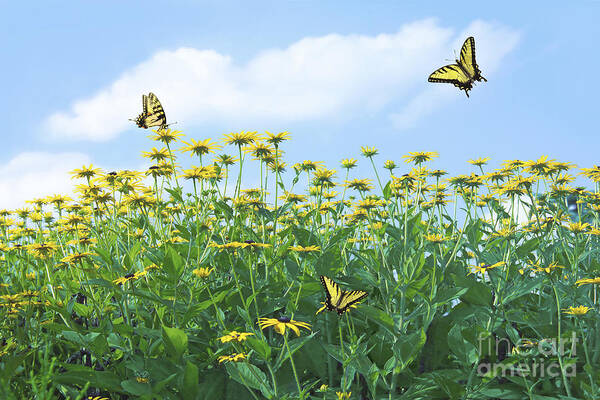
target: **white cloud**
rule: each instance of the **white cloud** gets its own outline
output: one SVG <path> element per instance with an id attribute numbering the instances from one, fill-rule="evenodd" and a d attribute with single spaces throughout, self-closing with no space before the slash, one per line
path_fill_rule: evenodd
<path id="1" fill-rule="evenodd" d="M 477 63 L 482 71 L 482 75 L 487 79 L 494 74 L 507 54 L 511 52 L 517 44 L 519 39 L 519 33 L 513 30 L 503 26 L 482 21 L 474 21 L 464 31 L 453 37 L 451 41 L 444 45 L 446 57 L 449 55 L 448 49 L 455 49 L 458 53 L 466 37 L 473 36 L 476 41 L 476 51 Z M 420 119 L 430 114 L 441 105 L 453 98 L 460 97 L 466 97 L 464 93 L 450 84 L 432 84 L 408 101 L 406 106 L 398 113 L 391 114 L 390 118 L 395 127 L 399 129 L 412 129 Z M 427 76 L 437 68 L 448 63 L 440 54 L 439 60 L 432 66 L 428 66 L 428 70 L 423 70 L 423 76 Z M 485 85 L 485 81 L 476 85 Z"/>
<path id="2" fill-rule="evenodd" d="M 108 140 L 134 125 L 127 118 L 135 118 L 141 111 L 141 94 L 154 91 L 163 104 L 169 121 L 185 121 L 186 125 L 224 122 L 246 126 L 343 117 L 350 118 L 353 114 L 378 112 L 393 101 L 408 101 L 420 87 L 424 87 L 432 66 L 440 64 L 451 48 L 459 48 L 464 39 L 453 35 L 451 29 L 441 27 L 435 19 L 427 19 L 404 25 L 397 33 L 373 36 L 331 34 L 326 36 L 304 38 L 283 49 L 268 49 L 257 54 L 245 64 L 237 63 L 230 57 L 211 50 L 187 48 L 158 52 L 151 58 L 125 72 L 113 83 L 87 98 L 75 101 L 69 111 L 53 113 L 44 123 L 55 136 L 100 141 Z M 479 64 L 485 65 L 484 72 L 493 71 L 488 62 L 498 62 L 515 45 L 517 34 L 510 29 L 482 22 L 474 22 L 466 31 L 477 36 Z M 414 123 L 407 113 L 426 114 L 428 110 L 426 99 L 435 97 L 436 89 L 423 100 L 415 97 L 416 104 L 409 103 L 406 109 L 392 119 L 401 125 Z"/>
<path id="3" fill-rule="evenodd" d="M 40 152 L 28 152 L 19 154 L 4 165 L 0 165 L 0 205 L 0 209 L 14 209 L 27 206 L 24 201 L 56 194 L 71 195 L 75 182 L 68 173 L 74 169 L 90 163 L 89 156 L 79 153 L 61 153 L 55 154 Z"/>

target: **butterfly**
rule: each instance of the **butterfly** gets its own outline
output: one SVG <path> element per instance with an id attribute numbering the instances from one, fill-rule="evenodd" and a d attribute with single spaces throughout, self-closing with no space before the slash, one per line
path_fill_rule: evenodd
<path id="1" fill-rule="evenodd" d="M 327 298 L 325 304 L 321 309 L 317 311 L 317 314 L 325 308 L 330 311 L 335 311 L 340 315 L 341 315 L 356 303 L 365 298 L 368 294 L 367 292 L 359 290 L 347 291 L 342 290 L 336 282 L 329 278 L 321 275 L 320 277 L 321 283 L 325 290 Z"/>
<path id="2" fill-rule="evenodd" d="M 150 92 L 148 96 L 144 95 L 142 101 L 143 107 L 143 111 L 134 121 L 138 127 L 146 129 L 153 126 L 157 126 L 162 129 L 167 126 L 166 115 L 160 102 L 154 93 Z"/>
<path id="3" fill-rule="evenodd" d="M 456 64 L 452 64 L 444 66 L 438 69 L 431 74 L 428 79 L 429 82 L 444 83 L 450 83 L 464 91 L 469 98 L 469 90 L 471 90 L 475 81 L 487 81 L 481 74 L 475 58 L 475 42 L 473 37 L 468 37 L 461 48 L 460 59 L 456 60 Z"/>

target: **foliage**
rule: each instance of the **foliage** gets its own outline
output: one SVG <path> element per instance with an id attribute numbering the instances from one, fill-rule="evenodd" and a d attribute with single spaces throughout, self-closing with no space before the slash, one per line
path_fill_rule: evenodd
<path id="1" fill-rule="evenodd" d="M 228 134 L 224 142 L 237 148 L 237 157 L 222 154 L 206 165 L 205 158 L 219 146 L 207 140 L 189 143 L 182 150 L 198 157 L 199 165 L 180 169 L 173 149 L 180 132 L 160 129 L 153 138 L 166 146 L 144 154 L 157 163 L 145 173 L 130 171 L 104 172 L 89 166 L 72 173 L 84 182 L 78 186 L 78 203 L 60 195 L 30 201 L 34 209 L 0 210 L 1 295 L 0 398 L 13 399 L 221 399 L 364 398 L 374 399 L 497 398 L 508 399 L 599 398 L 598 373 L 600 350 L 597 316 L 598 218 L 600 198 L 597 185 L 594 192 L 568 187 L 570 164 L 547 160 L 506 162 L 502 170 L 484 172 L 485 159 L 472 161 L 482 173 L 444 179 L 445 171 L 430 171 L 424 166 L 436 153 L 411 153 L 405 160 L 415 165 L 407 175 L 394 176 L 395 163 L 385 162 L 390 177 L 382 182 L 374 163 L 376 148 L 363 148 L 363 155 L 373 165 L 380 195 L 373 195 L 370 179 L 348 179 L 356 160 L 342 160 L 347 176 L 342 184 L 319 162 L 306 161 L 294 165 L 291 184 L 284 183 L 281 143 L 289 138 L 286 132 L 261 137 L 254 132 Z M 316 313 L 325 299 L 318 275 L 330 276 L 346 290 L 366 290 L 368 297 L 339 317 L 333 312 Z M 242 169 L 259 166 L 260 187 L 242 190 Z M 577 219 L 569 218 L 567 198 L 577 197 Z M 583 174 L 597 183 L 600 169 L 583 169 Z M 230 167 L 238 162 L 238 176 L 230 182 Z M 518 375 L 510 367 L 532 368 Z M 465 217 L 456 217 L 459 203 Z"/>

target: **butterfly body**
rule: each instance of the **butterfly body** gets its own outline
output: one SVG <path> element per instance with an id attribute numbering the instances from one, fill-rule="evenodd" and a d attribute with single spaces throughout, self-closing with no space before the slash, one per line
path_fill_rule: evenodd
<path id="1" fill-rule="evenodd" d="M 359 290 L 346 291 L 342 290 L 336 282 L 325 276 L 321 275 L 320 277 L 321 283 L 325 290 L 326 296 L 325 308 L 330 311 L 336 311 L 340 315 L 349 310 L 349 308 L 367 296 L 367 292 Z"/>
<path id="2" fill-rule="evenodd" d="M 438 83 L 451 83 L 460 89 L 465 91 L 465 93 L 469 98 L 469 92 L 472 88 L 475 81 L 487 81 L 481 74 L 481 72 L 476 62 L 475 53 L 475 42 L 473 37 L 468 37 L 465 41 L 461 49 L 460 58 L 456 60 L 456 64 L 452 64 L 441 67 L 429 75 L 428 81 Z"/>
<path id="3" fill-rule="evenodd" d="M 134 121 L 138 127 L 146 129 L 153 126 L 157 126 L 164 129 L 167 125 L 166 115 L 160 102 L 154 93 L 150 92 L 147 96 L 143 94 L 142 104 L 143 102 L 143 111 Z"/>

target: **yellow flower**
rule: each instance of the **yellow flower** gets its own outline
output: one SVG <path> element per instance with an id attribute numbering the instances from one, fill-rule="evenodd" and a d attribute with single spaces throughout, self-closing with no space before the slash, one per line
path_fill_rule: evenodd
<path id="1" fill-rule="evenodd" d="M 361 192 L 369 191 L 373 189 L 373 188 L 370 184 L 371 180 L 369 179 L 355 179 L 351 181 L 344 181 L 344 186 L 358 191 Z"/>
<path id="2" fill-rule="evenodd" d="M 126 282 L 131 280 L 135 280 L 142 276 L 146 275 L 148 272 L 148 270 L 145 270 L 134 273 L 127 274 L 112 281 L 117 285 L 120 285 Z"/>
<path id="3" fill-rule="evenodd" d="M 496 267 L 505 265 L 505 262 L 501 261 L 491 265 L 483 263 L 482 264 L 481 262 L 479 266 L 470 266 L 475 268 L 475 271 L 469 271 L 468 275 L 472 273 L 480 273 L 482 274 L 493 268 L 497 268 Z"/>
<path id="4" fill-rule="evenodd" d="M 578 315 L 585 315 L 590 309 L 589 307 L 583 306 L 580 306 L 576 307 L 570 307 L 567 309 L 563 310 L 565 314 Z"/>
<path id="5" fill-rule="evenodd" d="M 336 172 L 335 170 L 329 170 L 324 168 L 320 168 L 315 171 L 314 172 L 314 185 L 317 186 L 321 185 L 326 186 L 330 186 L 335 185 L 332 180 L 333 176 Z"/>
<path id="6" fill-rule="evenodd" d="M 216 163 L 227 166 L 232 165 L 238 160 L 234 157 L 226 154 L 221 154 L 215 158 L 214 162 L 218 162 Z"/>
<path id="7" fill-rule="evenodd" d="M 370 158 L 378 154 L 378 150 L 374 147 L 369 148 L 368 146 L 362 147 L 361 145 L 361 151 L 364 157 Z"/>
<path id="8" fill-rule="evenodd" d="M 593 168 L 581 168 L 580 176 L 581 175 L 583 175 L 595 182 L 600 182 L 600 166 L 596 166 Z"/>
<path id="9" fill-rule="evenodd" d="M 291 139 L 290 138 L 290 133 L 286 131 L 281 132 L 277 134 L 273 134 L 267 131 L 264 132 L 267 134 L 267 139 L 265 139 L 268 143 L 272 144 L 277 147 L 282 141 Z"/>
<path id="10" fill-rule="evenodd" d="M 293 246 L 289 247 L 290 250 L 298 252 L 317 252 L 321 250 L 320 246 L 315 246 L 313 245 L 305 247 L 299 245 L 297 246 Z"/>
<path id="11" fill-rule="evenodd" d="M 546 267 L 541 267 L 538 262 L 530 264 L 530 268 L 536 272 L 543 272 L 550 273 L 556 268 L 564 268 L 563 266 L 559 266 L 557 262 L 553 262 L 549 265 Z"/>
<path id="12" fill-rule="evenodd" d="M 150 152 L 142 152 L 142 156 L 146 158 L 148 158 L 154 161 L 158 162 L 173 158 L 168 149 L 167 148 L 157 149 L 153 147 Z"/>
<path id="13" fill-rule="evenodd" d="M 412 162 L 418 165 L 422 163 L 430 160 L 440 155 L 436 152 L 409 152 L 409 154 L 401 157 L 405 158 L 405 162 L 408 163 Z"/>
<path id="14" fill-rule="evenodd" d="M 252 250 L 256 249 L 263 248 L 271 247 L 271 245 L 267 243 L 261 243 L 255 242 L 252 240 L 247 240 L 243 243 L 241 243 L 241 247 L 245 249 L 248 248 L 252 249 Z"/>
<path id="15" fill-rule="evenodd" d="M 586 284 L 600 284 L 600 277 L 596 277 L 598 278 L 594 278 L 590 279 L 589 278 L 585 279 L 581 279 L 576 281 L 575 283 L 578 287 L 579 286 Z"/>
<path id="16" fill-rule="evenodd" d="M 523 163 L 524 168 L 525 166 L 524 171 L 534 174 L 541 175 L 546 175 L 547 171 L 551 170 L 551 165 L 556 160 L 547 160 L 547 156 L 543 156 L 536 161 L 531 160 Z"/>
<path id="17" fill-rule="evenodd" d="M 275 331 L 283 336 L 285 334 L 286 328 L 289 328 L 295 332 L 297 336 L 301 336 L 298 327 L 310 330 L 310 325 L 304 322 L 297 321 L 293 320 L 285 316 L 283 316 L 276 319 L 274 318 L 259 318 L 258 324 L 262 330 L 270 326 L 274 326 Z"/>
<path id="18" fill-rule="evenodd" d="M 192 139 L 191 140 L 192 143 L 188 143 L 184 141 L 181 142 L 187 145 L 187 146 L 180 149 L 180 151 L 185 152 L 191 152 L 190 156 L 196 155 L 199 156 L 210 153 L 214 153 L 214 150 L 219 149 L 222 147 L 216 143 L 211 143 L 211 139 L 207 139 L 199 142 Z"/>
<path id="19" fill-rule="evenodd" d="M 580 233 L 584 232 L 588 230 L 590 226 L 588 223 L 584 223 L 578 222 L 576 223 L 569 223 L 567 227 L 569 230 L 575 233 Z"/>
<path id="20" fill-rule="evenodd" d="M 230 333 L 226 335 L 219 338 L 219 341 L 220 339 L 222 343 L 233 341 L 241 342 L 246 340 L 247 336 L 254 335 L 254 333 L 240 333 L 236 331 L 231 331 Z"/>
<path id="21" fill-rule="evenodd" d="M 468 160 L 469 163 L 476 166 L 481 166 L 487 164 L 487 163 L 490 159 L 489 157 L 483 158 L 480 157 L 480 158 L 473 160 Z"/>
<path id="22" fill-rule="evenodd" d="M 393 160 L 387 160 L 384 164 L 383 168 L 386 169 L 387 169 L 391 172 L 397 167 Z"/>
<path id="23" fill-rule="evenodd" d="M 52 254 L 59 247 L 55 243 L 51 242 L 46 243 L 35 243 L 28 246 L 28 251 L 31 253 L 37 258 L 45 259 L 49 258 Z"/>
<path id="24" fill-rule="evenodd" d="M 94 169 L 92 164 L 91 163 L 89 167 L 84 166 L 80 169 L 76 169 L 70 172 L 73 177 L 71 178 L 86 178 L 88 179 L 93 177 L 99 174 L 102 171 L 99 169 Z"/>
<path id="25" fill-rule="evenodd" d="M 168 129 L 159 129 L 155 131 L 152 131 L 157 134 L 155 136 L 151 136 L 151 139 L 162 142 L 163 143 L 168 145 L 171 142 L 182 136 L 181 131 L 179 131 Z"/>
<path id="26" fill-rule="evenodd" d="M 225 137 L 225 143 L 229 144 L 233 144 L 237 146 L 242 146 L 247 145 L 254 142 L 260 138 L 256 131 L 248 132 L 243 131 L 239 133 L 232 133 L 224 135 Z"/>
<path id="27" fill-rule="evenodd" d="M 209 269 L 208 267 L 203 267 L 205 268 L 200 268 L 194 269 L 192 273 L 197 277 L 200 278 L 207 278 L 211 273 L 214 269 L 214 268 Z"/>
<path id="28" fill-rule="evenodd" d="M 448 239 L 443 236 L 444 235 L 432 234 L 426 234 L 425 236 L 425 240 L 426 240 L 433 243 L 442 243 Z"/>
<path id="29" fill-rule="evenodd" d="M 85 252 L 81 253 L 74 253 L 67 256 L 61 259 L 61 262 L 69 264 L 72 263 L 82 262 L 83 260 L 88 258 L 88 257 L 93 255 L 93 253 L 89 252 Z"/>
<path id="30" fill-rule="evenodd" d="M 285 192 L 285 194 L 279 198 L 290 203 L 304 203 L 306 200 L 306 196 L 302 194 L 296 194 L 288 192 Z"/>
<path id="31" fill-rule="evenodd" d="M 228 362 L 238 362 L 243 360 L 247 358 L 247 355 L 244 353 L 238 353 L 236 354 L 230 355 L 220 356 L 218 360 L 219 363 Z"/>
<path id="32" fill-rule="evenodd" d="M 307 172 L 314 171 L 322 167 L 325 164 L 321 161 L 317 161 L 305 160 L 300 164 L 296 164 L 292 167 L 298 171 L 302 171 Z"/>
<path id="33" fill-rule="evenodd" d="M 352 392 L 336 392 L 337 398 L 338 400 L 349 399 L 350 399 L 350 397 Z"/>
<path id="34" fill-rule="evenodd" d="M 350 170 L 349 169 L 355 168 L 357 164 L 357 160 L 353 158 L 349 158 L 351 159 L 343 159 L 341 162 L 341 164 L 342 168 Z"/>

